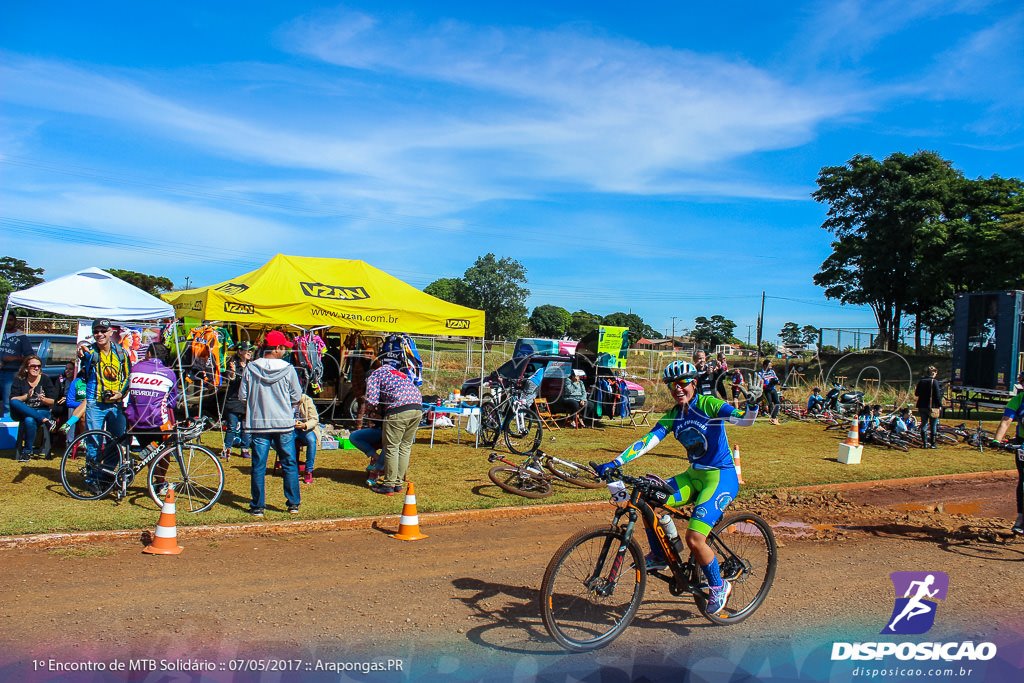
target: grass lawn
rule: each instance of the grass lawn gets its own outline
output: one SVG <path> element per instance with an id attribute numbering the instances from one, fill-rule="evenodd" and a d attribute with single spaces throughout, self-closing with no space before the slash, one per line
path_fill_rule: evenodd
<path id="1" fill-rule="evenodd" d="M 729 428 L 730 441 L 740 447 L 745 485 L 739 496 L 788 486 L 1011 469 L 1013 463 L 1004 452 L 987 450 L 983 453 L 964 445 L 903 453 L 866 445 L 861 465 L 848 466 L 836 462 L 837 446 L 846 434 L 823 431 L 822 426 L 791 421 L 775 427 L 762 420 L 750 428 Z M 125 500 L 76 501 L 66 494 L 59 478 L 59 458 L 49 461 L 35 459 L 24 466 L 14 461 L 10 450 L 0 454 L 0 535 L 108 529 L 152 529 L 158 518 L 158 508 L 147 495 L 142 472 Z M 429 431 L 423 429 L 416 443 L 408 478 L 415 483 L 419 513 L 605 499 L 606 492 L 555 482 L 553 496 L 535 502 L 508 494 L 493 485 L 487 476 L 489 449 L 474 449 L 462 432 L 463 444 L 456 444 L 455 429 L 437 429 L 433 448 L 429 448 Z M 363 478 L 367 459 L 358 450 L 329 450 L 318 452 L 315 484 L 302 487 L 301 519 L 396 515 L 402 512 L 403 496 L 381 496 L 368 490 Z M 545 434 L 543 448 L 552 453 L 583 462 L 607 462 L 645 432 L 607 420 L 603 429 L 565 430 Z M 207 512 L 194 515 L 179 512 L 176 523 L 181 526 L 249 522 L 249 461 L 234 457 L 226 467 L 225 490 L 218 504 Z M 667 477 L 687 469 L 680 445 L 670 439 L 627 467 L 637 473 L 651 472 Z M 267 520 L 294 519 L 285 509 L 281 478 L 267 476 Z M 220 432 L 208 432 L 201 441 L 219 453 L 221 442 Z M 993 414 L 984 426 L 994 430 L 997 423 Z"/>

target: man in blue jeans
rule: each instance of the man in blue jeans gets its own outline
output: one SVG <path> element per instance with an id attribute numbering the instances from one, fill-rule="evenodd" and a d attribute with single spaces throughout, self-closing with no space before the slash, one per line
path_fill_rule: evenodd
<path id="1" fill-rule="evenodd" d="M 283 333 L 275 330 L 266 335 L 264 356 L 246 365 L 237 396 L 246 404 L 245 429 L 251 434 L 252 446 L 251 487 L 252 500 L 249 511 L 256 517 L 263 517 L 265 504 L 265 478 L 270 446 L 274 445 L 283 469 L 284 492 L 289 514 L 299 513 L 300 495 L 295 445 L 295 411 L 302 398 L 303 392 L 295 368 L 282 358 L 293 345 Z"/>
<path id="2" fill-rule="evenodd" d="M 126 420 L 123 403 L 129 389 L 130 362 L 123 348 L 112 341 L 113 332 L 108 319 L 97 319 L 92 324 L 93 340 L 92 345 L 84 343 L 77 347 L 86 383 L 86 402 L 85 423 L 88 430 L 105 430 L 116 438 L 122 436 L 126 430 Z M 102 454 L 98 457 L 99 441 L 90 437 L 86 444 L 88 462 L 93 463 L 100 457 L 108 470 L 116 467 L 118 458 L 117 449 L 105 448 Z"/>

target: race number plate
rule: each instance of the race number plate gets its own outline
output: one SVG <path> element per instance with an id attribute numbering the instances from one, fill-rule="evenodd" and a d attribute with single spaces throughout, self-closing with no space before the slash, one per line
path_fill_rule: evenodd
<path id="1" fill-rule="evenodd" d="M 612 502 L 617 503 L 626 502 L 629 498 L 629 494 L 623 482 L 621 481 L 615 481 L 607 483 Z"/>

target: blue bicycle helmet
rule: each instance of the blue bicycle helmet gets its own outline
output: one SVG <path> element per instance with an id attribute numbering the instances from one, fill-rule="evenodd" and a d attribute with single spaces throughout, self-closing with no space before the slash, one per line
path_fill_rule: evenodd
<path id="1" fill-rule="evenodd" d="M 696 367 L 690 362 L 676 360 L 667 365 L 663 371 L 662 376 L 662 381 L 668 385 L 676 381 L 687 379 L 696 379 L 698 375 Z"/>

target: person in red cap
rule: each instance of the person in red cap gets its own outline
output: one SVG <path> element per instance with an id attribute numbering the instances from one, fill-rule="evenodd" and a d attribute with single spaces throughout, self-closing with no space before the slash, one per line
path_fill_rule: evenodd
<path id="1" fill-rule="evenodd" d="M 300 492 L 294 438 L 294 414 L 303 394 L 296 369 L 282 358 L 294 344 L 282 333 L 275 330 L 266 335 L 263 357 L 251 362 L 246 366 L 237 396 L 246 404 L 245 429 L 251 434 L 252 446 L 251 488 L 252 500 L 249 511 L 256 517 L 263 517 L 265 505 L 264 486 L 270 446 L 274 446 L 283 469 L 285 497 L 289 513 L 297 514 L 299 510 Z"/>

